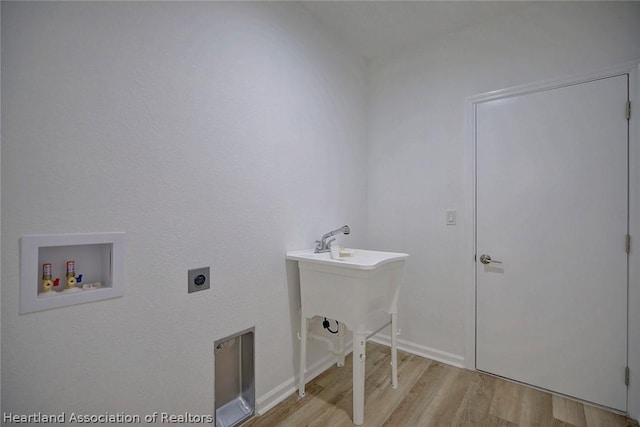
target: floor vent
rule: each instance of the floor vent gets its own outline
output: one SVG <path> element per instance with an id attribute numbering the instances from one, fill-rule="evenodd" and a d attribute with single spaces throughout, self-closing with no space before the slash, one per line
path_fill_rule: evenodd
<path id="1" fill-rule="evenodd" d="M 215 411 L 216 427 L 233 427 L 238 426 L 253 416 L 255 412 L 255 384 L 254 361 L 254 342 L 255 328 L 251 328 L 222 339 L 215 341 L 214 355 L 215 359 Z"/>

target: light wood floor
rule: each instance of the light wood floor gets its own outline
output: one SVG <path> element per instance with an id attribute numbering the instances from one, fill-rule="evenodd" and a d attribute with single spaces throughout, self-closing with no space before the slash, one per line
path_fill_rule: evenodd
<path id="1" fill-rule="evenodd" d="M 457 368 L 402 352 L 398 353 L 399 388 L 394 391 L 390 386 L 390 349 L 370 342 L 367 346 L 365 396 L 365 426 L 391 426 L 395 427 L 438 426 L 594 426 L 602 427 L 625 426 L 639 426 L 636 422 L 623 416 L 481 373 Z M 263 415 L 249 420 L 244 427 L 301 426 L 352 426 L 351 359 L 349 355 L 343 368 L 334 366 L 307 384 L 305 399 L 300 399 L 296 393 Z"/>

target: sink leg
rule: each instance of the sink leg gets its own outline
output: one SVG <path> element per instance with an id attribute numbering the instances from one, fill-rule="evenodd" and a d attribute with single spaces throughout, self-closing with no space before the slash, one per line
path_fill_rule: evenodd
<path id="1" fill-rule="evenodd" d="M 337 355 L 337 366 L 339 367 L 343 367 L 345 363 L 345 337 L 346 335 L 343 330 L 338 336 L 337 339 L 337 347 L 336 351 Z"/>
<path id="2" fill-rule="evenodd" d="M 391 387 L 396 390 L 398 386 L 397 361 L 397 330 L 398 332 L 397 323 L 397 313 L 392 313 L 391 316 Z"/>
<path id="3" fill-rule="evenodd" d="M 364 403 L 365 381 L 365 365 L 366 333 L 354 333 L 353 352 L 353 423 L 356 425 L 362 425 L 364 421 Z"/>
<path id="4" fill-rule="evenodd" d="M 299 394 L 300 398 L 305 397 L 305 381 L 306 359 L 307 336 L 308 332 L 308 324 L 307 319 L 304 314 L 301 314 L 300 337 L 300 360 L 299 364 L 300 368 L 299 375 Z"/>

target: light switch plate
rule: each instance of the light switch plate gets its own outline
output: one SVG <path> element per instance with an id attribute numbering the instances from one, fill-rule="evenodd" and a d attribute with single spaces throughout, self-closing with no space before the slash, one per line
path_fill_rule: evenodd
<path id="1" fill-rule="evenodd" d="M 210 267 L 204 267 L 202 268 L 192 269 L 188 270 L 188 293 L 204 290 L 210 288 Z"/>
<path id="2" fill-rule="evenodd" d="M 457 215 L 456 210 L 447 210 L 446 213 L 446 224 L 449 225 L 456 225 Z"/>

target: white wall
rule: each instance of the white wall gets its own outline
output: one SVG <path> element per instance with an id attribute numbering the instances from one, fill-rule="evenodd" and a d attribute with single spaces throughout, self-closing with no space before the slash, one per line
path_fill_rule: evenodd
<path id="1" fill-rule="evenodd" d="M 306 247 L 323 232 L 347 222 L 354 232 L 343 240 L 352 246 L 367 246 L 411 253 L 399 310 L 404 344 L 438 357 L 464 363 L 468 291 L 472 280 L 469 154 L 466 140 L 464 99 L 486 91 L 582 72 L 640 57 L 639 3 L 544 3 L 371 62 L 365 89 L 366 67 L 291 3 L 2 3 L 2 273 L 2 410 L 20 413 L 60 411 L 148 413 L 154 411 L 210 413 L 213 405 L 213 340 L 253 325 L 257 326 L 257 397 L 282 388 L 296 373 L 297 290 L 283 259 L 285 250 Z M 18 316 L 19 240 L 24 233 L 126 231 L 126 285 L 124 298 Z M 210 264 L 213 278 L 212 290 L 186 295 L 186 269 Z M 445 226 L 445 209 L 458 210 L 458 226 Z M 365 130 L 369 145 L 365 163 Z"/>
<path id="2" fill-rule="evenodd" d="M 15 413 L 58 412 L 148 414 L 154 411 L 213 413 L 213 341 L 255 324 L 258 398 L 293 377 L 296 372 L 298 289 L 286 280 L 285 251 L 308 247 L 324 232 L 348 222 L 352 229 L 347 244 L 362 247 L 366 231 L 365 64 L 322 30 L 294 3 L 110 3 L 2 3 L 2 411 Z M 23 234 L 93 232 L 126 231 L 125 297 L 117 299 L 18 316 L 19 240 Z M 211 265 L 211 290 L 187 295 L 187 269 Z"/>
<path id="3" fill-rule="evenodd" d="M 571 2 L 540 2 L 513 14 L 498 17 L 482 26 L 473 27 L 373 61 L 370 66 L 368 116 L 368 239 L 371 247 L 410 252 L 399 309 L 403 343 L 446 360 L 465 364 L 464 357 L 469 348 L 465 323 L 474 306 L 468 302 L 473 285 L 472 186 L 472 161 L 465 120 L 465 100 L 473 95 L 532 82 L 569 76 L 640 58 L 640 3 L 615 2 L 597 3 Z M 458 209 L 458 226 L 445 226 L 446 209 Z M 637 280 L 632 286 L 640 287 Z"/>

